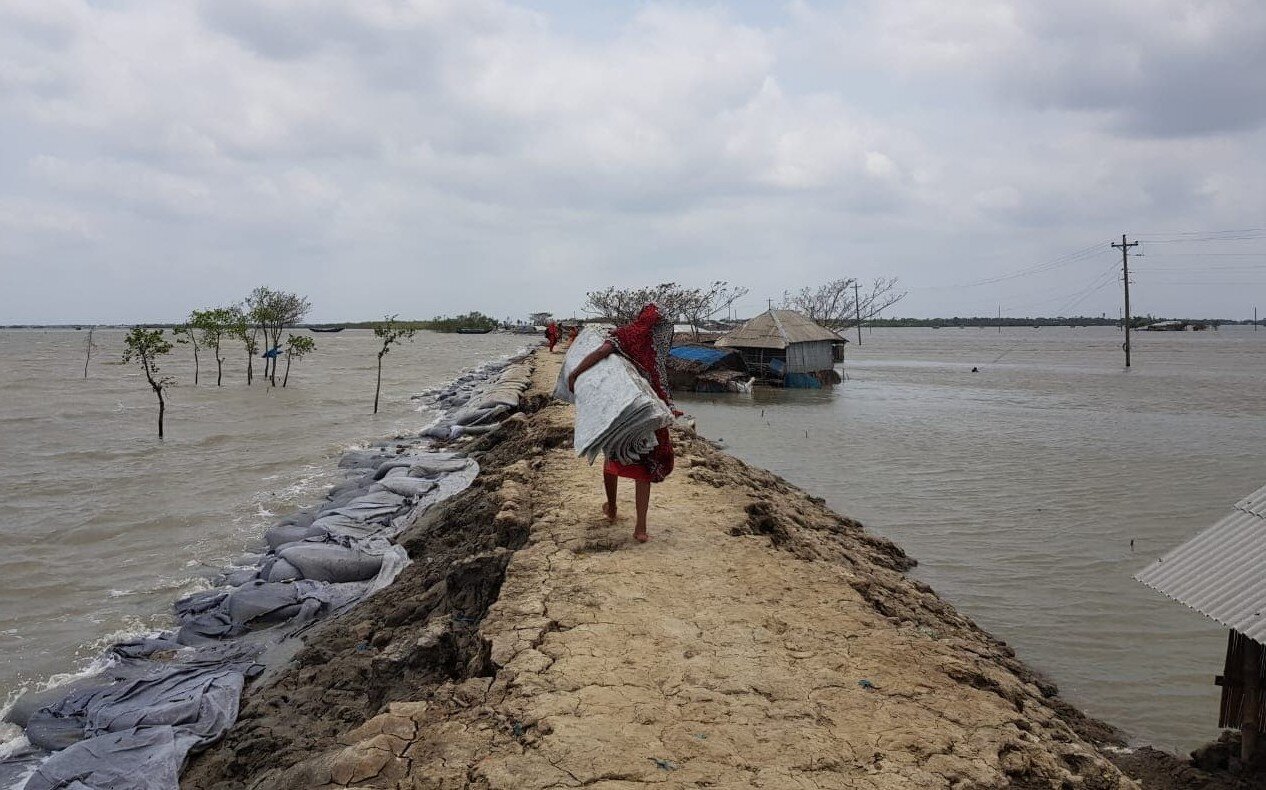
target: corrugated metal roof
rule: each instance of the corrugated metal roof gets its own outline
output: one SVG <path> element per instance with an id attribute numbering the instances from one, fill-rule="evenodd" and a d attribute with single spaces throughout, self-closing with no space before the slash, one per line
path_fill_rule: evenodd
<path id="1" fill-rule="evenodd" d="M 727 333 L 717 340 L 716 345 L 726 347 L 783 349 L 792 343 L 825 341 L 838 342 L 844 340 L 838 334 L 817 324 L 799 312 L 788 310 L 769 310 L 750 320 L 740 327 Z"/>
<path id="2" fill-rule="evenodd" d="M 1266 485 L 1236 503 L 1231 513 L 1213 526 L 1201 532 L 1134 576 L 1137 580 L 1175 600 L 1256 641 L 1266 643 Z"/>

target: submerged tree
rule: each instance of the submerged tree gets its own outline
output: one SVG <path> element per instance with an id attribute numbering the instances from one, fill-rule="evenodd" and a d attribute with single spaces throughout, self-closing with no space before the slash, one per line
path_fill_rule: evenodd
<path id="1" fill-rule="evenodd" d="M 679 302 L 681 298 L 682 288 L 676 283 L 663 283 L 652 287 L 632 288 L 623 288 L 609 287 L 600 291 L 586 293 L 586 301 L 582 308 L 586 312 L 622 324 L 630 322 L 647 303 L 654 301 L 662 305 L 674 321 L 681 313 Z"/>
<path id="2" fill-rule="evenodd" d="M 292 360 L 300 359 L 316 349 L 315 342 L 311 337 L 291 335 L 287 337 L 285 354 L 286 358 L 286 366 L 281 387 L 285 388 L 288 382 L 288 376 Z"/>
<path id="3" fill-rule="evenodd" d="M 252 325 L 245 310 L 240 307 L 234 307 L 232 320 L 228 334 L 238 339 L 243 345 L 247 359 L 246 376 L 248 387 L 253 383 L 253 360 L 259 350 L 258 337 L 259 329 Z"/>
<path id="4" fill-rule="evenodd" d="M 190 322 L 173 327 L 173 334 L 176 339 L 176 343 L 181 345 L 188 344 L 192 346 L 195 365 L 195 376 L 194 385 L 198 386 L 200 371 L 199 348 L 198 340 L 194 328 Z"/>
<path id="5" fill-rule="evenodd" d="M 801 312 L 818 324 L 833 329 L 840 329 L 855 326 L 874 317 L 884 310 L 899 302 L 907 295 L 905 291 L 898 291 L 898 278 L 878 278 L 869 286 L 862 285 L 855 277 L 833 280 L 820 286 L 803 288 L 799 292 L 785 296 L 784 307 Z"/>
<path id="6" fill-rule="evenodd" d="M 381 381 L 382 359 L 388 353 L 392 345 L 402 340 L 411 340 L 417 331 L 415 328 L 397 322 L 398 315 L 385 316 L 383 322 L 376 322 L 373 328 L 375 337 L 382 341 L 381 347 L 377 354 L 377 378 L 373 414 L 378 412 Z"/>
<path id="7" fill-rule="evenodd" d="M 172 344 L 165 339 L 162 329 L 149 330 L 142 327 L 133 327 L 125 339 L 126 350 L 122 358 L 123 363 L 137 362 L 142 368 L 147 380 L 157 397 L 159 405 L 158 424 L 158 435 L 160 439 L 164 437 L 164 423 L 165 409 L 164 388 L 175 382 L 173 378 L 159 376 L 158 358 L 169 353 L 172 349 Z"/>
<path id="8" fill-rule="evenodd" d="M 189 320 L 189 327 L 200 331 L 202 344 L 213 351 L 217 365 L 217 387 L 222 385 L 222 367 L 224 360 L 222 349 L 222 343 L 227 337 L 235 335 L 239 323 L 240 309 L 236 307 L 221 307 L 205 310 L 193 310 Z M 195 344 L 195 361 L 197 348 Z"/>
<path id="9" fill-rule="evenodd" d="M 282 333 L 287 326 L 291 326 L 302 320 L 311 309 L 310 301 L 305 297 L 294 293 L 274 290 L 264 286 L 258 286 L 246 300 L 246 311 L 250 322 L 261 334 L 268 347 L 265 351 L 270 352 L 280 349 Z M 266 359 L 264 375 L 269 378 L 272 385 L 276 386 L 275 378 L 277 353 L 271 353 Z"/>
<path id="10" fill-rule="evenodd" d="M 93 335 L 95 331 L 95 326 L 90 327 L 89 333 L 86 339 L 85 348 L 86 358 L 85 356 L 84 375 L 85 380 L 88 376 L 88 369 L 90 360 L 93 353 L 98 347 L 93 340 Z"/>

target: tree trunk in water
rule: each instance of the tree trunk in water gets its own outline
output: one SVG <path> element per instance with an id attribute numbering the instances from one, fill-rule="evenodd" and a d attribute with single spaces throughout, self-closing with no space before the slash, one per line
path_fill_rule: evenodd
<path id="1" fill-rule="evenodd" d="M 195 363 L 195 386 L 197 386 L 199 382 L 200 367 L 198 346 L 194 342 L 193 348 Z"/>
<path id="2" fill-rule="evenodd" d="M 248 386 L 251 386 L 253 379 L 253 355 L 248 355 L 247 380 Z"/>
<path id="3" fill-rule="evenodd" d="M 287 353 L 287 366 L 284 373 L 283 379 L 282 388 L 285 388 L 288 381 L 288 375 L 290 367 L 291 361 L 290 355 Z"/>
<path id="4" fill-rule="evenodd" d="M 222 386 L 222 365 L 223 359 L 218 356 L 218 350 L 216 354 L 217 366 L 217 387 Z"/>
<path id="5" fill-rule="evenodd" d="M 163 397 L 161 388 L 156 389 L 159 402 L 158 435 L 160 439 L 164 438 L 164 424 L 165 402 Z"/>
<path id="6" fill-rule="evenodd" d="M 381 361 L 382 357 L 380 354 L 378 358 L 377 381 L 374 403 L 374 408 L 373 412 L 375 415 L 378 411 L 379 401 L 379 395 L 381 387 Z"/>

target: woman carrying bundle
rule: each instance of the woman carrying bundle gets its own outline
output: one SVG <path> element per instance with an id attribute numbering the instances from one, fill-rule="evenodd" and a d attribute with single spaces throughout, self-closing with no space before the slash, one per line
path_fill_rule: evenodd
<path id="1" fill-rule="evenodd" d="M 614 330 L 602 345 L 583 359 L 569 376 L 567 382 L 569 390 L 574 391 L 577 378 L 612 353 L 617 353 L 629 360 L 676 417 L 681 414 L 673 405 L 667 386 L 666 359 L 670 350 L 673 334 L 673 322 L 662 307 L 653 302 L 647 304 L 632 322 Z M 633 463 L 625 464 L 609 459 L 605 462 L 603 473 L 606 500 L 603 511 L 609 521 L 615 522 L 617 515 L 616 495 L 620 476 L 634 480 L 636 516 L 634 538 L 640 542 L 649 540 L 647 525 L 651 483 L 663 481 L 673 470 L 674 456 L 668 429 L 662 428 L 655 432 L 657 447 Z"/>

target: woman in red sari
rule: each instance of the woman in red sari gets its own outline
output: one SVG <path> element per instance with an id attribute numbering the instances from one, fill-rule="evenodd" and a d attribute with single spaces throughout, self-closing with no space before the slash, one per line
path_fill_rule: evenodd
<path id="1" fill-rule="evenodd" d="M 547 326 L 545 334 L 548 344 L 548 348 L 551 353 L 554 352 L 554 348 L 560 336 L 560 330 L 558 324 L 555 322 L 551 321 Z"/>
<path id="2" fill-rule="evenodd" d="M 655 392 L 676 415 L 680 415 L 673 405 L 667 386 L 665 362 L 671 347 L 674 324 L 662 307 L 652 302 L 645 306 L 634 321 L 613 331 L 605 343 L 582 360 L 568 378 L 568 388 L 573 390 L 578 377 L 610 354 L 618 353 L 628 359 L 647 380 Z M 624 464 L 608 459 L 604 466 L 604 486 L 607 499 L 602 511 L 610 521 L 615 521 L 617 513 L 616 496 L 620 476 L 634 480 L 635 487 L 636 525 L 633 537 L 640 542 L 648 541 L 647 522 L 651 483 L 663 481 L 673 470 L 674 456 L 668 428 L 656 430 L 657 447 L 633 464 Z"/>

